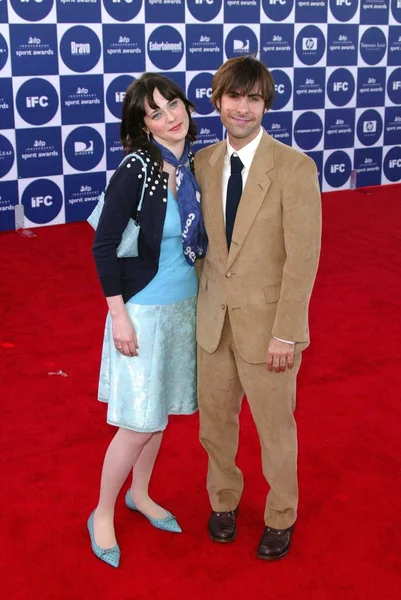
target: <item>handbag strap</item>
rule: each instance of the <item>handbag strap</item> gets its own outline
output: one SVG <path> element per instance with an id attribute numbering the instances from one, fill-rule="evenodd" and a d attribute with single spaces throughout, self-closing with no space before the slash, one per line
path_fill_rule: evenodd
<path id="1" fill-rule="evenodd" d="M 145 192 L 145 185 L 147 178 L 147 164 L 139 154 L 134 152 L 125 156 L 121 162 L 118 168 L 120 168 L 123 164 L 127 162 L 128 159 L 135 158 L 141 162 L 143 167 L 144 175 L 144 179 L 142 187 L 141 195 L 139 203 L 136 212 L 136 217 L 135 221 L 139 224 L 139 214 L 141 210 L 144 198 Z"/>

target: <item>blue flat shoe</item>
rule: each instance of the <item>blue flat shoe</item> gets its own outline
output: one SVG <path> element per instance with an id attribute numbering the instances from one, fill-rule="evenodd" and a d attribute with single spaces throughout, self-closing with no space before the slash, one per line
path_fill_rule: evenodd
<path id="1" fill-rule="evenodd" d="M 179 525 L 175 517 L 171 513 L 167 511 L 167 515 L 164 519 L 160 519 L 152 518 L 147 515 L 141 511 L 139 509 L 134 503 L 130 494 L 130 490 L 127 490 L 125 498 L 125 503 L 128 508 L 134 511 L 140 512 L 140 513 L 147 518 L 154 527 L 162 530 L 177 533 L 182 533 L 182 530 Z"/>
<path id="2" fill-rule="evenodd" d="M 120 550 L 118 544 L 109 549 L 102 548 L 96 544 L 94 534 L 93 516 L 95 511 L 93 511 L 88 520 L 87 524 L 91 542 L 92 550 L 96 557 L 97 557 L 114 568 L 118 568 L 120 560 Z"/>

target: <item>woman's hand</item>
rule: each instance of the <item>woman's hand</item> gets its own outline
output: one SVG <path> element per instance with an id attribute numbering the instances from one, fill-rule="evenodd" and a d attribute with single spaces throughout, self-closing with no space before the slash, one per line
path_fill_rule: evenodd
<path id="1" fill-rule="evenodd" d="M 125 314 L 123 313 L 112 317 L 112 333 L 115 347 L 120 353 L 126 356 L 138 356 L 138 346 L 136 332 L 128 315 L 125 310 Z"/>

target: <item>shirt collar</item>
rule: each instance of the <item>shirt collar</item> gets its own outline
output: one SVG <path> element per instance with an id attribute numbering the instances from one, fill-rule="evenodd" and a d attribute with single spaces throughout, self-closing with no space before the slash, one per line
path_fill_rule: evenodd
<path id="1" fill-rule="evenodd" d="M 245 169 L 249 170 L 253 159 L 263 134 L 263 128 L 260 126 L 260 130 L 256 138 L 249 143 L 238 151 L 233 148 L 229 142 L 228 136 L 227 139 L 227 155 L 226 153 L 227 160 L 229 163 L 232 154 L 235 152 L 242 162 Z"/>

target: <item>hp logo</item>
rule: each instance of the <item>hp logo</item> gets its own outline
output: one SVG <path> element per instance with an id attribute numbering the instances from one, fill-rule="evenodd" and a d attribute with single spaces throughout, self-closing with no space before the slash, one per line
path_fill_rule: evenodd
<path id="1" fill-rule="evenodd" d="M 313 51 L 317 50 L 318 44 L 318 39 L 313 37 L 309 37 L 307 38 L 303 38 L 302 43 L 302 49 L 305 51 Z"/>

